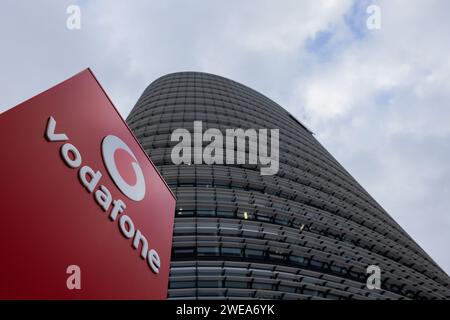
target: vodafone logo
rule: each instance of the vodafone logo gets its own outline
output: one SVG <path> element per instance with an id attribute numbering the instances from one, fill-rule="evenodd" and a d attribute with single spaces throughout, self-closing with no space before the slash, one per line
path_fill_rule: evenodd
<path id="1" fill-rule="evenodd" d="M 125 142 L 116 136 L 112 135 L 107 135 L 102 142 L 102 154 L 105 165 L 113 181 L 123 194 L 132 200 L 136 201 L 140 201 L 145 197 L 146 188 L 144 176 L 141 168 L 137 161 L 136 157 Z M 134 161 L 131 164 L 131 168 L 133 169 L 136 182 L 132 185 L 121 175 L 121 171 L 126 169 L 122 167 L 118 169 L 117 159 L 116 155 L 122 151 L 126 152 Z"/>
<path id="2" fill-rule="evenodd" d="M 88 192 L 94 195 L 95 201 L 101 210 L 107 213 L 110 221 L 117 222 L 120 232 L 126 239 L 130 239 L 132 244 L 132 248 L 140 251 L 140 257 L 145 260 L 153 273 L 158 274 L 161 266 L 161 261 L 156 249 L 150 248 L 151 244 L 148 239 L 137 227 L 130 216 L 125 213 L 126 207 L 126 203 L 120 199 L 114 199 L 109 187 L 101 182 L 103 175 L 101 171 L 83 163 L 82 155 L 76 146 L 68 142 L 69 138 L 66 133 L 55 133 L 56 125 L 56 121 L 51 115 L 48 119 L 45 134 L 46 140 L 52 143 L 59 142 L 63 143 L 60 147 L 60 154 L 65 164 L 72 169 L 78 169 L 78 177 L 82 187 Z M 140 201 L 144 198 L 146 191 L 146 187 L 143 172 L 135 156 L 126 143 L 115 135 L 108 135 L 101 141 L 101 148 L 103 160 L 106 168 L 115 184 L 123 194 L 133 201 Z"/>

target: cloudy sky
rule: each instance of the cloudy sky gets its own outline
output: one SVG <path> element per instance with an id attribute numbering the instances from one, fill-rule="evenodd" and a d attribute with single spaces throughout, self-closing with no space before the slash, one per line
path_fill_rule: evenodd
<path id="1" fill-rule="evenodd" d="M 215 73 L 245 84 L 261 92 L 285 107 L 310 128 L 319 140 L 433 258 L 450 274 L 450 104 L 450 18 L 450 1 L 354 0 L 325 1 L 201 0 L 181 1 L 42 0 L 36 1 L 2 0 L 0 8 L 0 113 L 65 79 L 87 67 L 91 67 L 125 118 L 146 86 L 161 75 L 176 71 L 191 70 Z M 70 30 L 66 27 L 67 7 L 73 3 L 81 7 L 81 30 Z M 366 27 L 367 7 L 373 3 L 381 8 L 381 30 L 370 30 Z"/>

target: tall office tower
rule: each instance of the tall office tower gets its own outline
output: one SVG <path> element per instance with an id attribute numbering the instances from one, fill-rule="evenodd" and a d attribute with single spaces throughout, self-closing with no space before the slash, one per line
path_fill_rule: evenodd
<path id="1" fill-rule="evenodd" d="M 314 137 L 312 133 L 279 105 L 261 94 L 241 84 L 215 75 L 193 72 L 181 72 L 164 76 L 151 83 L 142 95 L 127 119 L 129 125 L 176 195 L 177 201 L 169 290 L 169 299 L 193 298 L 345 299 L 441 299 L 450 297 L 450 279 L 437 265 L 327 151 Z M 171 140 L 171 133 L 181 127 L 193 133 L 194 121 L 202 121 L 203 131 L 209 128 L 218 128 L 224 135 L 227 128 L 279 129 L 279 171 L 274 175 L 261 175 L 261 165 L 243 164 L 195 164 L 193 158 L 191 163 L 176 165 L 171 160 L 172 148 L 180 142 Z M 381 289 L 368 289 L 366 281 L 369 276 L 366 269 L 373 264 L 381 269 Z M 371 277 L 369 283 L 377 285 Z"/>

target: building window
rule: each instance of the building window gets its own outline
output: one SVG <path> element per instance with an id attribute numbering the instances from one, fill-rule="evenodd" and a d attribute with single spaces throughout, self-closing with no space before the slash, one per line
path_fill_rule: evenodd
<path id="1" fill-rule="evenodd" d="M 239 248 L 223 247 L 222 250 L 222 254 L 228 256 L 236 256 L 241 257 L 242 255 L 242 250 Z"/>
<path id="2" fill-rule="evenodd" d="M 217 247 L 198 247 L 197 250 L 197 255 L 200 256 L 215 256 L 219 255 L 219 248 Z"/>

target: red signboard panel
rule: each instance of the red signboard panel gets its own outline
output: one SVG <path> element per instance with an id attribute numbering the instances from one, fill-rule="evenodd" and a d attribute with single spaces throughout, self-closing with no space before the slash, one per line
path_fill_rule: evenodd
<path id="1" fill-rule="evenodd" d="M 77 75 L 0 115 L 0 174 L 0 299 L 166 299 L 175 206 L 175 198 L 154 166 L 90 71 L 86 70 Z M 73 265 L 79 267 L 79 272 L 68 267 Z"/>

